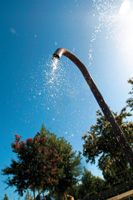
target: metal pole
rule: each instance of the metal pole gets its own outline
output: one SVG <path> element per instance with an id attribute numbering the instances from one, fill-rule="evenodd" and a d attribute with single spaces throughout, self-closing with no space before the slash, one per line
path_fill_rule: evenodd
<path id="1" fill-rule="evenodd" d="M 62 55 L 66 56 L 67 57 L 73 62 L 75 63 L 80 70 L 89 86 L 100 107 L 102 110 L 106 118 L 110 124 L 114 134 L 122 149 L 126 156 L 128 161 L 133 168 L 133 151 L 128 142 L 125 136 L 117 123 L 110 110 L 104 99 L 101 94 L 92 78 L 89 73 L 85 66 L 84 65 L 76 56 L 66 49 L 62 48 L 58 48 L 53 55 L 53 58 L 57 58 L 60 59 Z"/>

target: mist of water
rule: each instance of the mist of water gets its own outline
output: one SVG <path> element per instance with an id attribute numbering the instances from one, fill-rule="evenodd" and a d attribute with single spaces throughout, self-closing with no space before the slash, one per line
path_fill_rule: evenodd
<path id="1" fill-rule="evenodd" d="M 114 44 L 114 48 L 117 52 L 123 56 L 124 56 L 125 61 L 127 61 L 131 66 L 132 61 L 133 41 L 133 36 L 132 38 L 133 32 L 133 5 L 132 5 L 130 0 L 117 1 L 113 0 L 93 0 L 93 4 L 94 10 L 93 17 L 97 19 L 97 24 L 93 33 L 92 32 L 91 44 L 89 50 L 89 66 L 91 66 L 94 58 L 94 53 L 93 55 L 94 49 L 94 43 L 97 39 L 98 35 L 99 34 L 103 31 L 104 31 L 104 35 L 102 35 L 102 39 L 113 43 Z"/>

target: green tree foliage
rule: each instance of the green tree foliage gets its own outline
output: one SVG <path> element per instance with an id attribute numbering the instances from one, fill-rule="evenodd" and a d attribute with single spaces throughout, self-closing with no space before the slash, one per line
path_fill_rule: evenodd
<path id="1" fill-rule="evenodd" d="M 127 81 L 129 82 L 127 83 L 130 83 L 132 88 L 131 87 L 131 91 L 128 93 L 132 96 L 125 102 L 127 102 L 127 106 L 130 107 L 131 111 L 133 111 L 133 77 Z"/>
<path id="2" fill-rule="evenodd" d="M 24 200 L 33 200 L 33 197 L 30 193 L 28 189 L 25 197 Z"/>
<path id="3" fill-rule="evenodd" d="M 98 157 L 98 167 L 103 171 L 103 175 L 107 182 L 111 184 L 115 184 L 123 182 L 131 179 L 132 175 L 132 170 L 129 164 L 114 135 L 112 131 L 111 127 L 109 123 L 105 118 L 100 111 L 97 111 L 97 118 L 96 125 L 92 125 L 89 131 L 83 136 L 82 137 L 84 141 L 83 150 L 83 155 L 87 158 L 87 162 L 94 163 Z M 125 107 L 124 107 L 119 114 L 115 112 L 112 112 L 115 118 L 121 129 L 125 135 L 130 145 L 133 146 L 132 140 L 133 128 L 133 122 L 126 119 L 131 116 L 132 116 L 131 112 L 127 112 L 127 108 Z M 128 108 L 129 106 L 132 111 L 133 107 L 133 99 L 132 97 L 127 100 Z M 133 80 L 131 79 L 129 81 L 133 86 Z M 129 94 L 133 94 L 133 88 L 132 86 L 132 90 Z"/>
<path id="4" fill-rule="evenodd" d="M 73 198 L 76 200 L 80 200 L 84 198 L 85 196 L 89 194 L 90 195 L 97 194 L 101 191 L 102 191 L 105 185 L 105 181 L 99 177 L 94 176 L 94 175 L 84 167 L 84 170 L 82 174 L 81 183 L 80 185 L 75 185 L 71 188 L 69 190 L 70 194 L 75 197 Z"/>
<path id="5" fill-rule="evenodd" d="M 7 195 L 5 193 L 4 199 L 2 200 L 9 200 Z"/>
<path id="6" fill-rule="evenodd" d="M 57 137 L 55 134 L 51 133 L 45 129 L 45 128 L 42 124 L 42 127 L 40 131 L 41 132 L 37 134 L 37 137 L 43 137 L 47 136 L 49 143 L 51 149 L 56 149 L 58 154 L 61 159 L 59 161 L 57 166 L 58 182 L 55 186 L 55 188 L 54 188 L 58 195 L 58 199 L 65 199 L 68 188 L 75 184 L 79 181 L 79 176 L 81 173 L 81 169 L 80 165 L 81 161 L 81 154 L 79 151 L 77 155 L 77 152 L 72 150 L 72 146 L 62 137 L 58 138 Z"/>
<path id="7" fill-rule="evenodd" d="M 82 185 L 82 191 L 84 191 L 84 196 L 89 193 L 90 194 L 96 194 L 100 192 L 103 188 L 105 183 L 105 181 L 99 177 L 94 176 L 93 174 L 84 167 L 84 170 L 83 175 L 81 179 Z"/>
<path id="8" fill-rule="evenodd" d="M 28 138 L 25 142 L 21 140 L 21 136 L 15 135 L 15 142 L 11 144 L 13 150 L 11 150 L 17 154 L 18 161 L 12 160 L 10 166 L 2 170 L 3 174 L 4 175 L 8 175 L 8 177 L 6 181 L 5 181 L 8 185 L 9 186 L 16 186 L 16 191 L 21 195 L 23 195 L 23 192 L 27 190 L 29 188 L 35 192 L 35 190 L 36 190 L 44 192 L 44 188 L 47 189 L 51 187 L 53 185 L 58 182 L 57 178 L 56 177 L 56 166 L 60 159 L 59 155 L 57 154 L 56 149 L 51 149 L 48 144 L 48 141 L 46 136 L 39 138 L 41 137 Z M 35 199 L 35 194 L 34 197 Z"/>
<path id="9" fill-rule="evenodd" d="M 83 199 L 84 195 L 84 192 L 82 188 L 82 184 L 75 184 L 77 185 L 73 185 L 70 189 L 69 187 L 68 194 L 69 194 L 74 197 L 74 200 L 79 200 Z"/>
<path id="10" fill-rule="evenodd" d="M 88 134 L 86 134 L 81 138 L 83 138 L 85 143 L 83 146 L 83 155 L 87 157 L 87 162 L 94 163 L 95 163 L 97 157 L 98 159 L 98 167 L 103 171 L 103 175 L 106 180 L 112 184 L 114 184 L 122 181 L 126 181 L 129 176 L 130 178 L 130 169 L 131 171 L 129 164 L 118 143 L 113 133 L 109 123 L 107 122 L 105 118 L 100 111 L 97 111 L 97 120 L 96 125 L 92 125 Z M 131 145 L 133 129 L 133 123 L 129 121 L 130 122 L 126 121 L 126 118 L 131 115 L 130 113 L 126 112 L 126 108 L 124 108 L 119 115 L 116 113 L 114 113 L 114 116 L 120 127 Z"/>
<path id="11" fill-rule="evenodd" d="M 15 135 L 15 142 L 11 144 L 13 150 L 12 151 L 16 153 L 17 157 L 17 161 L 12 159 L 10 166 L 2 170 L 3 175 L 9 175 L 5 182 L 10 186 L 16 186 L 16 191 L 21 195 L 23 195 L 23 192 L 29 189 L 33 190 L 34 194 L 34 200 L 35 198 L 35 192 L 37 189 L 40 195 L 41 191 L 44 195 L 44 191 L 49 190 L 55 190 L 58 195 L 58 199 L 65 199 L 68 188 L 75 184 L 79 181 L 79 176 L 81 173 L 80 163 L 81 161 L 81 153 L 72 150 L 72 147 L 63 137 L 59 138 L 54 134 L 46 130 L 43 125 L 41 129 L 34 138 L 28 138 L 25 142 L 21 140 L 21 136 Z"/>

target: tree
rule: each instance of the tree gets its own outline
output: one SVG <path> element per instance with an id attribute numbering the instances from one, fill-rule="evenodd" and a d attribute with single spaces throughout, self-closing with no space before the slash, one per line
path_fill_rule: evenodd
<path id="1" fill-rule="evenodd" d="M 84 192 L 84 196 L 89 193 L 90 194 L 96 194 L 100 192 L 103 188 L 105 183 L 105 181 L 99 177 L 94 176 L 93 174 L 84 167 L 84 170 L 83 175 L 81 179 L 82 185 L 82 189 Z"/>
<path id="2" fill-rule="evenodd" d="M 57 138 L 57 136 L 55 134 L 51 133 L 45 129 L 44 125 L 42 125 L 42 127 L 40 131 L 40 133 L 37 133 L 37 137 L 39 136 L 40 138 L 45 136 L 48 138 L 48 142 L 51 149 L 56 149 L 56 150 L 58 154 L 61 159 L 59 161 L 57 166 L 58 182 L 55 186 L 55 188 L 54 188 L 57 193 L 58 197 L 59 200 L 62 199 L 66 199 L 66 195 L 68 188 L 75 184 L 79 181 L 79 176 L 81 173 L 81 169 L 80 165 L 81 161 L 81 154 L 82 153 L 78 152 L 78 155 L 76 151 L 72 151 L 72 147 L 63 137 Z"/>
<path id="3" fill-rule="evenodd" d="M 104 178 L 105 178 L 107 182 L 111 184 L 115 184 L 123 182 L 127 180 L 130 180 L 132 175 L 132 171 L 130 166 L 126 159 L 126 158 L 121 149 L 113 133 L 109 123 L 105 118 L 100 111 L 97 111 L 97 118 L 96 125 L 92 125 L 89 131 L 83 136 L 82 137 L 84 141 L 83 150 L 83 155 L 87 158 L 87 162 L 94 163 L 95 163 L 97 157 L 98 159 L 98 167 L 102 170 Z M 131 112 L 127 112 L 127 109 L 128 108 L 124 107 L 119 114 L 115 112 L 113 112 L 113 114 L 116 120 L 126 137 L 128 141 L 131 146 L 133 145 L 132 140 L 133 126 L 133 122 L 126 119 L 131 116 L 132 116 Z M 133 99 L 131 98 L 127 100 L 128 106 L 132 107 L 132 103 Z M 132 80 L 128 81 L 133 84 Z"/>
<path id="4" fill-rule="evenodd" d="M 72 196 L 74 196 L 74 199 L 77 200 L 83 199 L 85 196 L 89 194 L 90 195 L 97 194 L 103 190 L 105 183 L 105 181 L 99 177 L 94 176 L 94 175 L 84 167 L 84 171 L 82 172 L 81 183 L 79 185 L 75 185 L 71 188 L 69 190 Z"/>
<path id="5" fill-rule="evenodd" d="M 69 194 L 74 197 L 74 200 L 79 200 L 83 199 L 84 195 L 84 192 L 82 188 L 82 184 L 77 184 L 73 185 L 70 189 L 69 187 L 68 194 Z"/>
<path id="6" fill-rule="evenodd" d="M 132 95 L 131 96 L 129 99 L 128 98 L 126 102 L 128 107 L 132 110 L 130 111 L 133 111 L 133 77 L 129 79 L 128 82 L 129 83 L 131 84 L 131 88 L 132 87 L 130 92 L 128 93 Z"/>
<path id="7" fill-rule="evenodd" d="M 15 135 L 15 142 L 11 144 L 13 150 L 11 150 L 17 154 L 18 161 L 12 160 L 10 166 L 2 170 L 4 176 L 5 175 L 9 175 L 5 182 L 10 186 L 16 186 L 16 191 L 21 195 L 23 195 L 23 192 L 27 190 L 28 188 L 34 191 L 34 200 L 35 198 L 35 190 L 36 190 L 40 193 L 41 190 L 44 194 L 44 190 L 48 189 L 49 188 L 57 182 L 58 182 L 56 178 L 56 166 L 60 159 L 59 155 L 57 154 L 56 149 L 50 149 L 50 148 L 48 144 L 47 136 L 39 138 L 41 137 L 28 138 L 25 142 L 21 140 L 21 136 Z"/>
<path id="8" fill-rule="evenodd" d="M 108 180 L 111 184 L 120 182 L 126 180 L 126 179 L 131 176 L 129 175 L 128 174 L 130 170 L 130 166 L 125 157 L 125 156 L 121 150 L 120 146 L 119 146 L 117 141 L 112 132 L 110 125 L 100 111 L 97 111 L 97 120 L 96 125 L 92 125 L 88 134 L 86 134 L 81 138 L 83 138 L 85 143 L 83 146 L 83 151 L 84 151 L 83 155 L 87 157 L 87 162 L 94 163 L 95 163 L 97 157 L 98 159 L 98 166 L 103 172 L 103 174 L 106 180 L 108 179 Z M 133 123 L 125 121 L 127 117 L 131 115 L 130 113 L 126 112 L 126 108 L 124 108 L 119 115 L 116 113 L 114 113 L 115 118 L 129 142 L 131 145 L 132 137 Z M 124 174 L 123 175 L 120 173 L 124 172 Z"/>
<path id="9" fill-rule="evenodd" d="M 21 140 L 21 136 L 15 135 L 15 142 L 11 144 L 13 150 L 17 155 L 18 160 L 12 160 L 10 166 L 2 170 L 3 175 L 9 175 L 5 182 L 10 186 L 16 186 L 16 190 L 21 196 L 28 188 L 34 191 L 34 200 L 35 198 L 35 191 L 38 190 L 39 194 L 43 192 L 43 196 L 46 190 L 51 190 L 49 191 L 55 190 L 60 198 L 66 198 L 66 193 L 69 187 L 70 187 L 74 184 L 80 180 L 78 178 L 81 172 L 80 164 L 81 160 L 81 153 L 72 151 L 72 147 L 63 137 L 59 138 L 54 134 L 46 130 L 44 126 L 42 126 L 41 131 L 37 133 L 37 135 L 33 138 L 28 138 L 25 142 Z"/>
<path id="10" fill-rule="evenodd" d="M 8 200 L 8 197 L 5 193 L 5 196 L 3 200 Z"/>

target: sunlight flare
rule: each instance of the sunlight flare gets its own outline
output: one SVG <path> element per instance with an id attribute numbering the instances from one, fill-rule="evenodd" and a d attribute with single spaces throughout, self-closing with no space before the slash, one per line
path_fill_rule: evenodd
<path id="1" fill-rule="evenodd" d="M 122 4 L 121 5 L 120 10 L 119 8 L 119 13 L 120 15 L 124 15 L 127 14 L 130 9 L 131 5 L 130 0 L 124 0 Z"/>
<path id="2" fill-rule="evenodd" d="M 133 8 L 132 8 L 130 0 L 124 0 L 119 10 L 119 16 L 120 28 L 119 32 L 121 49 L 123 52 L 125 57 L 128 61 L 129 63 L 132 59 L 133 45 Z"/>

